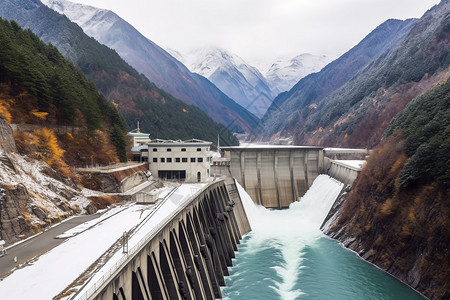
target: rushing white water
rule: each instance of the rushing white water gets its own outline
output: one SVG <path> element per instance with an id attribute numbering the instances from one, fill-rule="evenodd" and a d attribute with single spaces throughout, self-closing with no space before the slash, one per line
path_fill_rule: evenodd
<path id="1" fill-rule="evenodd" d="M 360 259 L 355 253 L 347 250 L 333 240 L 326 238 L 319 228 L 342 188 L 342 184 L 325 175 L 320 175 L 314 182 L 308 191 L 299 202 L 294 202 L 287 210 L 271 210 L 255 204 L 242 187 L 237 186 L 253 231 L 244 236 L 226 281 L 226 287 L 221 291 L 225 300 L 257 300 L 262 299 L 279 300 L 361 300 L 396 300 L 400 299 L 423 300 L 421 296 L 405 285 L 373 266 Z"/>
<path id="2" fill-rule="evenodd" d="M 238 187 L 248 219 L 252 228 L 252 237 L 249 241 L 248 246 L 249 252 L 253 251 L 258 252 L 262 251 L 267 247 L 275 247 L 281 254 L 281 265 L 272 267 L 276 272 L 279 281 L 275 281 L 272 287 L 283 299 L 293 299 L 302 294 L 301 290 L 295 288 L 301 268 L 302 256 L 304 247 L 313 243 L 315 239 L 321 236 L 320 226 L 328 213 L 342 188 L 342 183 L 332 180 L 328 175 L 320 175 L 314 182 L 305 195 L 298 201 L 291 204 L 288 210 L 272 210 L 259 206 L 255 205 L 250 197 L 240 185 Z"/>

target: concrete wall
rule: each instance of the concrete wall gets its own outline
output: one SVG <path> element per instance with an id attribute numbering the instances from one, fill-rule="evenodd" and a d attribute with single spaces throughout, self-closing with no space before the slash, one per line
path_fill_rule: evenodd
<path id="1" fill-rule="evenodd" d="M 324 167 L 327 174 L 345 184 L 352 185 L 354 181 L 357 177 L 361 169 L 359 168 L 353 167 L 335 160 L 325 157 L 324 160 Z"/>
<path id="2" fill-rule="evenodd" d="M 91 189 L 109 193 L 121 193 L 127 191 L 140 184 L 148 180 L 151 174 L 148 172 L 148 163 L 143 163 L 139 164 L 134 164 L 127 167 L 121 167 L 108 169 L 107 167 L 102 168 L 84 169 L 76 169 L 84 178 L 84 183 L 86 187 Z"/>
<path id="3" fill-rule="evenodd" d="M 233 180 L 229 178 L 211 183 L 193 198 L 191 202 L 172 214 L 170 219 L 149 237 L 148 241 L 143 241 L 142 245 L 128 254 L 127 258 L 116 270 L 112 270 L 108 277 L 100 280 L 94 291 L 86 294 L 80 293 L 78 299 L 213 299 L 221 298 L 220 286 L 225 286 L 224 276 L 228 274 L 228 267 L 232 265 L 232 259 L 243 234 L 251 230 Z"/>
<path id="4" fill-rule="evenodd" d="M 287 207 L 294 201 L 305 193 L 315 179 L 323 169 L 323 152 L 321 147 L 280 147 L 268 146 L 266 147 L 231 147 L 223 148 L 225 152 L 225 156 L 230 160 L 229 172 L 245 189 L 256 203 L 266 207 L 279 208 Z M 223 175 L 227 175 L 225 169 L 218 166 L 213 166 L 213 172 L 222 172 Z"/>

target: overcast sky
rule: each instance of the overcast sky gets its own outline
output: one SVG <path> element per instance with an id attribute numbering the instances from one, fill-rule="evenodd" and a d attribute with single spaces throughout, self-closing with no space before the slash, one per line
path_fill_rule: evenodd
<path id="1" fill-rule="evenodd" d="M 237 54 L 249 62 L 262 61 L 270 62 L 279 56 L 294 56 L 302 53 L 325 54 L 334 57 L 345 52 L 355 45 L 380 24 L 390 18 L 403 19 L 420 17 L 440 0 L 157 0 L 69 0 L 111 10 L 131 24 L 148 38 L 164 48 L 171 48 L 182 52 L 207 45 L 219 46 Z"/>

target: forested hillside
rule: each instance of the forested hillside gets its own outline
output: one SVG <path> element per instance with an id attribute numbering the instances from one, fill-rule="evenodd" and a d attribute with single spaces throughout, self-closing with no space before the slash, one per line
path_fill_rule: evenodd
<path id="1" fill-rule="evenodd" d="M 400 21 L 402 20 L 388 20 L 379 26 L 369 34 L 358 44 L 340 57 L 323 68 L 320 72 L 311 74 L 302 79 L 289 91 L 281 94 L 277 97 L 262 120 L 261 130 L 258 134 L 263 135 L 269 138 L 281 136 L 281 137 L 292 136 L 301 142 L 299 136 L 305 134 L 305 130 L 298 131 L 298 128 L 304 128 L 305 123 L 312 115 L 321 113 L 321 106 L 332 98 L 345 85 L 372 61 L 377 59 L 384 52 L 397 46 L 398 44 L 409 32 L 416 21 L 412 20 Z M 303 141 L 307 144 L 314 144 L 310 141 Z"/>
<path id="2" fill-rule="evenodd" d="M 0 114 L 10 123 L 18 124 L 39 125 L 35 127 L 34 133 L 17 133 L 18 142 L 22 142 L 22 150 L 30 153 L 38 149 L 33 149 L 32 144 L 36 145 L 44 139 L 48 141 L 55 139 L 55 133 L 59 133 L 60 145 L 64 146 L 66 161 L 72 164 L 80 164 L 87 161 L 93 154 L 98 163 L 107 163 L 120 160 L 126 160 L 125 141 L 126 130 L 124 121 L 115 107 L 101 94 L 96 89 L 95 85 L 85 77 L 81 71 L 63 57 L 54 46 L 45 44 L 29 30 L 24 30 L 15 22 L 9 22 L 0 18 Z M 53 129 L 44 132 L 42 128 Z M 55 140 L 53 147 L 58 147 Z M 35 138 L 37 143 L 32 143 Z"/>
<path id="3" fill-rule="evenodd" d="M 236 144 L 237 140 L 224 126 L 215 122 L 197 107 L 192 105 L 188 105 L 160 89 L 122 60 L 116 52 L 105 46 L 100 44 L 94 39 L 87 36 L 79 26 L 72 22 L 64 16 L 57 13 L 36 0 L 5 0 L 0 3 L 0 16 L 10 20 L 15 20 L 22 26 L 29 29 L 35 33 L 46 43 L 51 43 L 67 58 L 80 68 L 86 76 L 94 82 L 97 88 L 109 101 L 114 103 L 124 118 L 129 129 L 134 129 L 139 119 L 142 131 L 150 133 L 153 138 L 183 139 L 198 138 L 210 141 L 216 141 L 218 132 L 223 137 L 222 144 Z"/>
<path id="4" fill-rule="evenodd" d="M 81 71 L 61 55 L 54 46 L 45 44 L 32 31 L 22 29 L 17 23 L 0 19 L 0 186 L 2 193 L 0 237 L 9 245 L 40 231 L 77 213 L 94 213 L 99 206 L 85 197 L 80 191 L 80 181 L 71 167 L 93 163 L 98 164 L 108 164 L 126 159 L 126 137 L 125 122 L 117 110 L 96 88 L 93 82 L 89 81 Z M 109 197 L 114 201 L 118 198 Z M 16 129 L 13 133 L 12 126 Z"/>
<path id="5" fill-rule="evenodd" d="M 347 199 L 335 224 L 329 231 L 331 236 L 339 239 L 358 252 L 365 258 L 406 282 L 432 299 L 448 299 L 450 295 L 450 270 L 448 249 L 450 209 L 450 78 L 446 83 L 438 86 L 416 99 L 404 110 L 399 114 L 389 127 L 387 135 L 379 148 L 372 154 Z"/>
<path id="6" fill-rule="evenodd" d="M 243 107 L 228 97 L 210 81 L 189 71 L 185 66 L 160 47 L 139 32 L 131 25 L 111 11 L 63 0 L 53 1 L 42 1 L 56 11 L 65 15 L 82 28 L 86 34 L 94 38 L 101 43 L 113 49 L 128 63 L 139 72 L 143 74 L 157 86 L 186 103 L 195 105 L 217 122 L 226 125 L 234 122 L 237 127 L 249 130 L 257 123 L 258 119 L 250 113 Z"/>
<path id="7" fill-rule="evenodd" d="M 364 39 L 359 45 L 319 72 L 303 79 L 289 92 L 274 101 L 275 105 L 265 118 L 264 129 L 266 135 L 283 136 L 293 136 L 296 144 L 373 148 L 378 144 L 391 120 L 414 98 L 437 84 L 446 80 L 450 73 L 450 26 L 450 1 L 444 0 L 438 5 L 432 8 L 420 19 L 411 21 L 387 21 Z M 349 77 L 327 77 L 326 74 L 333 74 L 361 62 L 361 57 L 366 63 Z M 330 93 L 331 86 L 341 83 L 340 78 L 347 80 Z M 334 73 L 329 73 L 332 66 Z"/>

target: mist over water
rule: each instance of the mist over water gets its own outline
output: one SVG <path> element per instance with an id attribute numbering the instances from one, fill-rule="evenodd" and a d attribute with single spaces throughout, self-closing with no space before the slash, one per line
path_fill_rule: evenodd
<path id="1" fill-rule="evenodd" d="M 362 260 L 354 253 L 341 247 L 337 242 L 326 237 L 319 228 L 342 188 L 342 184 L 324 175 L 320 175 L 299 203 L 295 202 L 287 210 L 272 210 L 256 205 L 242 188 L 238 187 L 253 232 L 244 236 L 226 281 L 226 286 L 222 291 L 224 299 L 232 300 L 239 299 L 283 299 L 375 299 L 423 299 L 421 296 L 389 275 Z"/>

